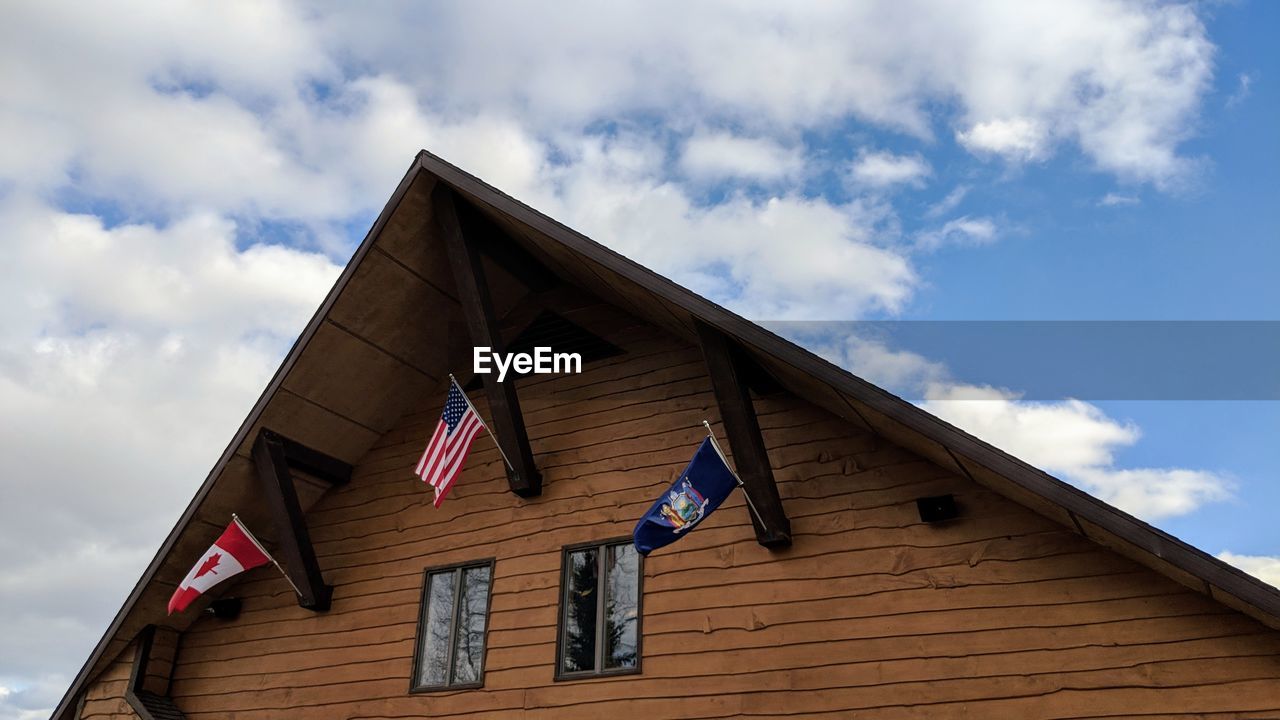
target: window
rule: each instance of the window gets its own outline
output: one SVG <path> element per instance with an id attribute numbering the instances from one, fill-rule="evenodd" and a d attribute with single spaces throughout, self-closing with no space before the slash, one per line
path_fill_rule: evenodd
<path id="1" fill-rule="evenodd" d="M 640 633 L 641 559 L 629 539 L 569 547 L 564 550 L 562 568 L 560 627 L 556 679 L 636 672 L 640 670 Z"/>
<path id="2" fill-rule="evenodd" d="M 488 561 L 459 566 L 426 570 L 413 676 L 411 691 L 481 686 L 483 682 L 484 655 L 493 561 Z"/>

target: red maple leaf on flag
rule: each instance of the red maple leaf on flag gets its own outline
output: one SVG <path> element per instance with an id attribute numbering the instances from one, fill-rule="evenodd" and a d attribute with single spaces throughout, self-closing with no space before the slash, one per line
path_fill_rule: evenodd
<path id="1" fill-rule="evenodd" d="M 198 578 L 210 572 L 217 574 L 214 570 L 220 563 L 221 555 L 220 553 L 213 553 L 201 566 L 193 578 Z"/>

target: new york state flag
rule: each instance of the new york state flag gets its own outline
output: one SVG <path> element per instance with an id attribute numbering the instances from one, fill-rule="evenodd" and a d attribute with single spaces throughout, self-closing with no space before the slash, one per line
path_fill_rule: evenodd
<path id="1" fill-rule="evenodd" d="M 691 461 L 666 493 L 642 516 L 633 533 L 633 541 L 638 552 L 645 555 L 653 550 L 674 542 L 698 525 L 723 502 L 737 485 L 737 480 L 716 448 L 712 437 L 706 437 Z"/>

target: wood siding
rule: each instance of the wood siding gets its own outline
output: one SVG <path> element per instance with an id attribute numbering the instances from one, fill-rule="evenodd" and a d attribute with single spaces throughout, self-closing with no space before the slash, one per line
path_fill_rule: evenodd
<path id="1" fill-rule="evenodd" d="M 629 534 L 637 519 L 689 460 L 706 417 L 722 433 L 701 352 L 662 332 L 597 306 L 572 317 L 628 352 L 586 368 L 582 375 L 521 380 L 520 399 L 545 491 L 528 501 L 511 494 L 497 451 L 486 436 L 478 440 L 461 481 L 439 511 L 410 471 L 438 418 L 444 386 L 387 432 L 358 463 L 351 484 L 328 492 L 306 516 L 324 578 L 335 587 L 331 611 L 319 615 L 300 608 L 285 581 L 269 566 L 252 571 L 233 588 L 245 609 L 233 622 L 201 617 L 182 635 L 170 686 L 173 698 L 191 719 L 484 717 L 597 718 L 620 712 L 645 718 L 801 717 L 917 718 L 1276 717 L 1280 710 L 1280 634 L 1115 553 L 1030 510 L 785 393 L 755 398 L 759 421 L 795 539 L 792 548 L 775 553 L 758 546 L 740 493 L 681 542 L 655 552 L 644 564 L 643 674 L 561 682 L 553 681 L 561 548 L 568 544 Z M 484 688 L 409 695 L 423 567 L 496 557 Z M 131 646 L 89 688 L 83 718 L 134 717 L 122 698 L 133 654 Z M 914 499 L 947 492 L 957 497 L 962 518 L 936 527 L 919 523 Z M 472 395 L 484 415 L 483 394 Z"/>
<path id="2" fill-rule="evenodd" d="M 85 699 L 80 718 L 84 720 L 138 720 L 138 716 L 125 700 L 125 695 L 130 679 L 137 642 L 132 642 L 127 645 L 107 668 L 86 690 Z"/>

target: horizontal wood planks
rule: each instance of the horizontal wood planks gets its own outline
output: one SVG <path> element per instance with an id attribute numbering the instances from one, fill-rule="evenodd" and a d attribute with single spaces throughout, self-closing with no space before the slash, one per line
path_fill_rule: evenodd
<path id="1" fill-rule="evenodd" d="M 138 717 L 124 698 L 130 679 L 136 643 L 129 643 L 124 648 L 93 683 L 88 685 L 85 695 L 85 700 L 80 717 L 84 720 L 137 720 Z"/>
<path id="2" fill-rule="evenodd" d="M 697 347 L 648 326 L 611 320 L 601 333 L 628 353 L 586 367 L 579 377 L 530 377 L 518 385 L 531 444 L 544 480 L 541 498 L 513 497 L 492 440 L 481 436 L 450 499 L 438 511 L 410 470 L 438 418 L 444 385 L 381 436 L 359 462 L 351 482 L 326 494 L 306 516 L 320 565 L 335 588 L 331 612 L 320 616 L 299 608 L 284 580 L 268 567 L 249 572 L 234 588 L 245 608 L 234 622 L 201 617 L 182 636 L 170 690 L 189 718 L 349 718 L 472 717 L 597 718 L 620 712 L 654 718 L 787 717 L 949 718 L 1010 717 L 1272 717 L 1280 707 L 1280 635 L 956 473 L 919 457 L 856 425 L 783 393 L 754 398 L 765 443 L 793 531 L 794 546 L 775 553 L 758 546 L 740 493 L 681 542 L 654 553 L 645 563 L 643 674 L 596 680 L 553 682 L 560 551 L 565 544 L 628 535 L 638 517 L 686 464 L 703 432 L 699 423 L 716 417 L 714 395 Z M 408 695 L 423 567 L 496 556 L 484 689 Z M 129 717 L 120 700 L 129 664 L 116 661 L 90 690 L 84 717 Z M 918 521 L 915 497 L 953 493 L 963 510 L 960 520 L 932 527 Z M 575 310 L 575 321 L 591 327 L 590 308 Z"/>

